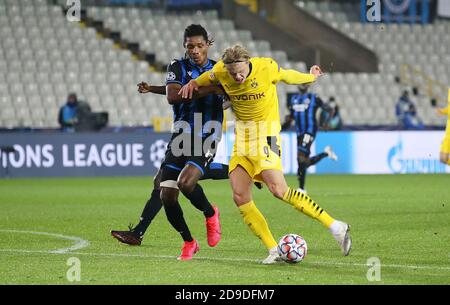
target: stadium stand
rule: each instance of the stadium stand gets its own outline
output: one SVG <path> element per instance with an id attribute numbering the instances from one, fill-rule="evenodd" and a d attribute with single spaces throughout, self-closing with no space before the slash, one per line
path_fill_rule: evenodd
<path id="1" fill-rule="evenodd" d="M 450 84 L 450 76 L 448 50 L 450 43 L 450 21 L 437 19 L 435 23 L 426 25 L 414 24 L 362 24 L 359 20 L 360 7 L 358 3 L 332 1 L 334 2 L 296 1 L 298 7 L 307 11 L 312 15 L 366 46 L 378 54 L 380 74 L 344 74 L 334 73 L 330 74 L 329 80 L 324 80 L 317 84 L 317 90 L 325 96 L 336 95 L 342 106 L 342 114 L 345 121 L 355 124 L 362 124 L 366 121 L 369 125 L 386 124 L 395 124 L 395 104 L 403 88 L 394 82 L 396 76 L 400 76 L 403 65 L 409 65 L 411 69 L 417 70 L 423 80 L 413 83 L 419 86 L 431 79 L 438 79 L 438 83 Z M 414 96 L 418 107 L 418 111 L 426 125 L 443 125 L 443 120 L 435 115 L 435 109 L 429 106 L 430 96 L 426 96 L 426 90 L 421 90 L 422 96 Z M 434 88 L 434 96 L 445 102 L 447 86 L 439 85 Z M 356 115 L 361 112 L 361 116 Z"/>
<path id="2" fill-rule="evenodd" d="M 109 111 L 110 126 L 149 126 L 153 117 L 171 117 L 171 111 L 163 96 L 137 94 L 136 84 L 143 80 L 156 85 L 164 83 L 164 71 L 154 71 L 148 62 L 140 60 L 129 50 L 123 49 L 111 39 L 103 37 L 93 27 L 86 27 L 84 23 L 68 22 L 62 9 L 66 1 L 56 1 L 59 5 L 43 0 L 0 0 L 0 105 L 2 109 L 0 117 L 0 127 L 10 127 L 57 128 L 57 109 L 63 104 L 68 93 L 75 92 L 92 106 L 93 111 Z M 330 70 L 312 89 L 326 99 L 334 95 L 341 106 L 341 114 L 346 125 L 396 125 L 395 104 L 403 89 L 394 79 L 404 71 L 418 75 L 423 79 L 438 78 L 443 84 L 448 84 L 450 80 L 448 49 L 450 22 L 441 20 L 429 25 L 385 25 L 361 24 L 358 20 L 358 7 L 350 3 L 305 1 L 297 1 L 298 7 L 375 51 L 379 58 L 379 73 L 336 73 Z M 233 21 L 220 19 L 217 10 L 200 11 L 184 13 L 145 8 L 86 6 L 87 17 L 103 22 L 103 26 L 112 32 L 118 32 L 123 40 L 139 44 L 140 50 L 153 55 L 160 68 L 183 53 L 182 36 L 184 28 L 191 23 L 202 23 L 216 40 L 209 56 L 217 60 L 224 48 L 237 43 L 245 44 L 253 56 L 263 56 L 274 57 L 282 67 L 307 71 L 306 63 L 289 61 L 286 52 L 273 49 L 268 41 L 253 39 L 251 31 L 236 29 Z M 442 118 L 437 117 L 429 102 L 429 90 L 421 90 L 422 96 L 414 97 L 420 115 L 426 125 L 443 125 Z M 281 106 L 285 104 L 287 93 L 295 91 L 295 87 L 280 84 L 278 92 Z M 253 9 L 255 1 L 237 1 Z M 284 107 L 280 107 L 282 118 L 288 112 Z M 420 84 L 424 81 L 417 80 L 409 83 Z"/>
<path id="3" fill-rule="evenodd" d="M 179 58 L 184 51 L 180 42 L 183 41 L 183 33 L 186 26 L 192 23 L 199 23 L 205 26 L 215 41 L 213 46 L 210 50 L 210 58 L 219 59 L 223 50 L 227 47 L 237 43 L 245 45 L 253 56 L 273 57 L 282 66 L 288 68 L 294 68 L 301 71 L 307 71 L 305 63 L 288 61 L 285 51 L 274 51 L 268 42 L 263 40 L 253 40 L 250 31 L 236 30 L 232 21 L 219 19 L 217 11 L 213 10 L 205 11 L 197 11 L 195 15 L 188 13 L 166 13 L 162 11 L 146 9 L 98 7 L 90 7 L 87 11 L 88 16 L 96 20 L 101 20 L 107 28 L 121 33 L 121 37 L 127 41 L 138 42 L 146 52 L 155 54 L 156 61 L 165 65 L 175 58 Z M 287 89 L 286 85 L 280 85 L 279 95 L 281 102 L 285 101 Z"/>
<path id="4" fill-rule="evenodd" d="M 57 127 L 57 116 L 59 107 L 63 104 L 69 92 L 76 92 L 84 100 L 88 101 L 94 111 L 108 111 L 111 125 L 118 126 L 149 125 L 151 117 L 155 115 L 170 115 L 170 110 L 166 105 L 164 97 L 152 96 L 142 97 L 137 94 L 136 84 L 144 79 L 154 83 L 163 83 L 164 74 L 149 73 L 149 66 L 147 62 L 133 60 L 130 51 L 117 48 L 110 39 L 101 39 L 93 28 L 87 28 L 76 22 L 67 22 L 60 6 L 48 5 L 46 1 L 22 0 L 16 1 L 0 0 L 0 89 L 1 95 L 0 102 L 2 109 L 0 120 L 0 126 L 9 128 L 16 127 L 31 127 L 36 128 Z"/>

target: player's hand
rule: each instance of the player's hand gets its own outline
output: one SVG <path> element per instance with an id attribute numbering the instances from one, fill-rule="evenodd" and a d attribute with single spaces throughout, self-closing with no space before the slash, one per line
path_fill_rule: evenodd
<path id="1" fill-rule="evenodd" d="M 223 103 L 222 107 L 224 111 L 225 110 L 231 107 L 232 104 L 230 99 L 228 95 L 226 93 L 223 98 Z"/>
<path id="2" fill-rule="evenodd" d="M 225 110 L 226 110 L 230 108 L 232 104 L 231 105 L 231 101 L 224 100 L 223 103 L 222 107 L 224 111 Z"/>
<path id="3" fill-rule="evenodd" d="M 138 87 L 138 92 L 142 94 L 149 93 L 150 91 L 150 85 L 145 82 L 142 82 L 137 85 Z"/>
<path id="4" fill-rule="evenodd" d="M 310 70 L 310 74 L 313 74 L 317 80 L 318 77 L 323 75 L 323 73 L 321 69 L 318 65 L 313 65 Z"/>
<path id="5" fill-rule="evenodd" d="M 178 93 L 183 99 L 192 99 L 192 98 L 194 91 L 197 91 L 199 87 L 197 83 L 193 80 L 190 81 L 190 82 L 182 87 Z"/>

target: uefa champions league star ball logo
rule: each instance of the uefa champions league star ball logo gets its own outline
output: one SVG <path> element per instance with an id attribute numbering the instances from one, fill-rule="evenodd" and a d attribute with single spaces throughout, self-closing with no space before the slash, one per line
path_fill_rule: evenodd
<path id="1" fill-rule="evenodd" d="M 394 14 L 402 14 L 406 12 L 409 8 L 411 4 L 411 0 L 384 0 L 383 2 L 390 12 Z"/>
<path id="2" fill-rule="evenodd" d="M 167 146 L 168 143 L 165 141 L 160 139 L 151 145 L 150 150 L 150 159 L 154 166 L 159 169 L 164 159 Z"/>

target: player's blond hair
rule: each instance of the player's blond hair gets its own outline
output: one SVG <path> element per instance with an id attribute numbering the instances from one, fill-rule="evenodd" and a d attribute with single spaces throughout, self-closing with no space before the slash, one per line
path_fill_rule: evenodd
<path id="1" fill-rule="evenodd" d="M 247 62 L 250 58 L 249 51 L 242 46 L 240 45 L 235 45 L 226 49 L 224 52 L 222 56 L 222 61 L 226 64 L 230 64 L 240 62 Z"/>

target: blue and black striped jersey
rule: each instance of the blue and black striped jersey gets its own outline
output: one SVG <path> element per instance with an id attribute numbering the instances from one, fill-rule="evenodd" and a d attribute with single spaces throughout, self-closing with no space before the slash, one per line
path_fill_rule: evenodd
<path id="1" fill-rule="evenodd" d="M 219 122 L 221 126 L 223 122 L 223 110 L 222 106 L 223 102 L 223 97 L 218 95 L 211 94 L 211 95 L 188 102 L 173 105 L 174 124 L 181 121 L 188 122 L 191 126 L 191 130 L 194 130 L 194 114 L 202 114 L 202 127 L 208 122 L 213 121 Z M 179 84 L 182 86 L 188 83 L 192 79 L 194 79 L 201 75 L 203 72 L 211 70 L 216 62 L 209 59 L 207 63 L 202 67 L 196 65 L 189 59 L 181 59 L 179 60 L 173 60 L 168 66 L 167 71 L 166 84 Z"/>
<path id="2" fill-rule="evenodd" d="M 304 94 L 296 94 L 292 95 L 289 101 L 289 108 L 291 115 L 295 122 L 295 126 L 297 135 L 299 135 L 307 133 L 311 135 L 315 135 L 318 129 L 316 116 L 318 108 L 324 108 L 324 103 L 316 94 L 312 93 L 306 93 Z"/>

